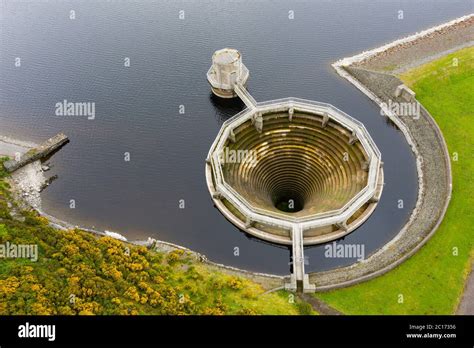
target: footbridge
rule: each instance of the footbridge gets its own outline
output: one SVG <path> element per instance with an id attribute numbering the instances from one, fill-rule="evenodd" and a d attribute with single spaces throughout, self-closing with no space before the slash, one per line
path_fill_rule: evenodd
<path id="1" fill-rule="evenodd" d="M 255 99 L 251 96 L 247 89 L 243 86 L 242 81 L 238 81 L 234 86 L 234 91 L 241 100 L 243 101 L 247 108 L 251 109 L 255 109 L 257 107 L 257 103 Z"/>

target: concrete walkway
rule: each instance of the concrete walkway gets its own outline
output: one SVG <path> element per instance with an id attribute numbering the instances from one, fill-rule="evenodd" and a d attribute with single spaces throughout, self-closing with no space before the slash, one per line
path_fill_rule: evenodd
<path id="1" fill-rule="evenodd" d="M 234 85 L 234 91 L 245 104 L 247 108 L 251 109 L 255 109 L 257 107 L 257 103 L 256 101 L 251 95 L 245 87 L 239 82 Z"/>
<path id="2" fill-rule="evenodd" d="M 474 315 L 474 275 L 473 268 L 474 264 L 471 265 L 471 270 L 470 274 L 467 279 L 463 295 L 457 310 L 456 314 L 461 315 Z"/>
<path id="3" fill-rule="evenodd" d="M 29 148 L 33 147 L 33 144 L 28 144 L 30 143 L 16 141 L 7 137 L 0 136 L 0 157 L 9 156 L 7 157 L 14 158 L 16 153 L 22 154 L 26 152 Z"/>

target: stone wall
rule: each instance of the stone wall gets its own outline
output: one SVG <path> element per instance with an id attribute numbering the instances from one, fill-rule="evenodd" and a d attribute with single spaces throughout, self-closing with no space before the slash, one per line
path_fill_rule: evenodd
<path id="1" fill-rule="evenodd" d="M 426 109 L 420 105 L 420 117 L 389 115 L 392 120 L 404 134 L 411 146 L 416 157 L 419 176 L 419 191 L 417 203 L 409 220 L 396 237 L 381 249 L 362 262 L 350 266 L 324 272 L 318 272 L 310 274 L 310 281 L 315 283 L 319 291 L 352 285 L 378 276 L 394 268 L 413 254 L 433 235 L 443 218 L 451 196 L 451 174 L 449 156 L 445 142 L 438 127 Z M 395 91 L 402 82 L 396 77 L 392 75 L 360 68 L 345 67 L 345 71 L 355 80 L 350 82 L 360 84 L 360 89 L 367 93 L 372 93 L 371 98 L 380 105 L 384 102 L 406 102 L 402 97 L 395 97 Z"/>

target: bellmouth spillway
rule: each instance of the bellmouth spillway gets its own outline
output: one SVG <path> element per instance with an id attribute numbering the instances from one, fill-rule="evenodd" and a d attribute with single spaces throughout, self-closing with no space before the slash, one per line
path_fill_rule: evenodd
<path id="1" fill-rule="evenodd" d="M 206 162 L 206 180 L 215 205 L 225 217 L 240 229 L 258 238 L 271 242 L 292 246 L 292 276 L 287 288 L 293 290 L 301 286 L 306 292 L 315 291 L 304 271 L 304 245 L 324 243 L 343 237 L 361 225 L 375 209 L 383 188 L 383 172 L 380 152 L 363 124 L 329 104 L 294 98 L 289 98 L 257 103 L 244 87 L 250 75 L 242 60 L 242 55 L 236 49 L 226 48 L 215 52 L 212 59 L 213 63 L 207 74 L 214 95 L 225 98 L 240 97 L 248 107 L 224 123 L 209 152 Z"/>

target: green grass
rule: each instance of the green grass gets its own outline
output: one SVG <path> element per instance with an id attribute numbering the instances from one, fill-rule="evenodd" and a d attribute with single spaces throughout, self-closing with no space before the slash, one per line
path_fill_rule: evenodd
<path id="1" fill-rule="evenodd" d="M 453 195 L 446 215 L 439 229 L 426 245 L 415 255 L 391 272 L 375 279 L 355 286 L 316 295 L 333 307 L 347 314 L 452 314 L 456 310 L 474 255 L 474 216 L 472 212 L 474 203 L 474 187 L 472 177 L 474 173 L 474 48 L 470 47 L 453 53 L 403 74 L 400 78 L 417 93 L 417 98 L 430 112 L 441 129 L 446 140 L 451 158 L 453 181 Z M 458 256 L 453 256 L 453 248 L 458 248 Z M 403 303 L 399 303 L 399 295 L 403 295 Z M 453 159 L 457 153 L 458 161 Z"/>
<path id="2" fill-rule="evenodd" d="M 184 289 L 185 293 L 189 295 L 198 303 L 203 306 L 210 306 L 216 296 L 222 296 L 223 303 L 229 313 L 250 314 L 285 315 L 308 314 L 317 314 L 308 303 L 301 301 L 295 294 L 284 291 L 279 291 L 266 294 L 261 286 L 248 280 L 213 271 L 203 265 L 190 264 L 193 269 L 190 277 L 186 274 L 176 277 L 173 286 Z M 198 280 L 195 274 L 200 275 Z M 209 294 L 215 294 L 210 297 Z"/>

